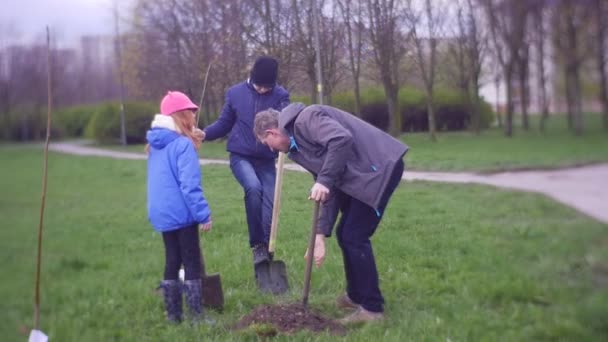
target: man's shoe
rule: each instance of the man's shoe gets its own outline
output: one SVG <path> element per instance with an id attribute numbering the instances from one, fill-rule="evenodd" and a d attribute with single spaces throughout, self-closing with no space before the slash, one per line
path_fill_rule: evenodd
<path id="1" fill-rule="evenodd" d="M 354 310 L 359 308 L 360 306 L 353 301 L 352 301 L 348 295 L 349 294 L 343 294 L 336 299 L 336 304 L 339 309 Z"/>
<path id="2" fill-rule="evenodd" d="M 253 260 L 254 265 L 257 265 L 261 263 L 266 262 L 270 260 L 268 251 L 268 247 L 264 244 L 259 244 L 257 245 L 252 248 Z"/>
<path id="3" fill-rule="evenodd" d="M 367 310 L 360 306 L 356 311 L 349 315 L 339 320 L 339 323 L 346 325 L 369 322 L 380 321 L 384 319 L 384 313 L 380 312 L 372 312 Z"/>

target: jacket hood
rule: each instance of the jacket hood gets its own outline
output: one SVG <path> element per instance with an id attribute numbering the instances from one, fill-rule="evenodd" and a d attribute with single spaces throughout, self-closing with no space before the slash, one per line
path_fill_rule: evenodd
<path id="1" fill-rule="evenodd" d="M 285 129 L 287 125 L 295 119 L 298 115 L 306 106 L 301 103 L 292 103 L 286 107 L 282 110 L 279 116 L 279 121 L 278 123 L 279 127 Z"/>
<path id="2" fill-rule="evenodd" d="M 172 130 L 164 128 L 156 127 L 149 130 L 146 135 L 146 139 L 151 146 L 156 149 L 162 149 L 170 143 L 176 139 L 180 137 L 180 134 Z"/>

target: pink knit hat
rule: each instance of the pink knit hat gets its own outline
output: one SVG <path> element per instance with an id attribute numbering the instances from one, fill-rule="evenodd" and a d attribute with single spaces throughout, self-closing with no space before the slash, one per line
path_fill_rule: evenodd
<path id="1" fill-rule="evenodd" d="M 161 114 L 166 115 L 170 115 L 176 112 L 189 109 L 194 111 L 198 110 L 198 106 L 193 103 L 184 93 L 177 91 L 168 91 L 162 100 L 160 106 L 160 110 Z"/>

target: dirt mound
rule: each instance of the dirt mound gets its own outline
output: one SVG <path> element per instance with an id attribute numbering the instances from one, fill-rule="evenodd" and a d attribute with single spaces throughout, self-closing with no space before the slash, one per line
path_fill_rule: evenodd
<path id="1" fill-rule="evenodd" d="M 236 323 L 235 329 L 239 330 L 251 327 L 258 335 L 269 336 L 274 336 L 278 332 L 290 334 L 300 330 L 307 329 L 315 332 L 328 331 L 333 334 L 341 335 L 345 335 L 346 331 L 345 327 L 331 319 L 325 317 L 320 314 L 305 308 L 299 302 L 294 304 L 264 305 L 256 308 Z"/>

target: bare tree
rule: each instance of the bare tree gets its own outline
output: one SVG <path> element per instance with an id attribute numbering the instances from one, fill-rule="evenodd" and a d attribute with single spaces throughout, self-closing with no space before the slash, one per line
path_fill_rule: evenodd
<path id="1" fill-rule="evenodd" d="M 554 44 L 564 67 L 566 90 L 566 99 L 568 107 L 568 123 L 570 128 L 577 135 L 582 135 L 583 131 L 582 95 L 581 88 L 580 71 L 588 50 L 588 44 L 585 40 L 584 30 L 589 18 L 589 10 L 586 6 L 566 0 L 562 0 L 554 7 L 552 25 L 555 29 L 554 36 Z"/>
<path id="2" fill-rule="evenodd" d="M 361 111 L 360 77 L 361 69 L 361 64 L 364 26 L 363 17 L 362 0 L 337 0 L 337 1 L 346 31 L 346 43 L 349 61 L 350 70 L 353 80 L 354 86 L 353 90 L 355 99 L 355 115 L 361 117 Z"/>
<path id="3" fill-rule="evenodd" d="M 491 35 L 494 45 L 495 57 L 501 65 L 507 93 L 507 101 L 505 131 L 505 135 L 509 137 L 513 135 L 513 114 L 514 110 L 513 87 L 513 82 L 514 74 L 524 44 L 525 30 L 528 15 L 527 10 L 528 5 L 526 1 L 518 0 L 478 0 L 484 7 L 490 28 Z"/>
<path id="4" fill-rule="evenodd" d="M 20 46 L 13 46 L 7 49 L 8 55 L 7 54 L 8 69 L 10 73 L 8 76 L 8 82 L 11 87 L 11 92 L 9 100 L 11 104 L 11 109 L 19 112 L 19 132 L 13 132 L 15 138 L 23 141 L 35 139 L 41 137 L 41 129 L 40 120 L 36 117 L 42 110 L 46 104 L 46 45 L 39 44 L 30 47 Z"/>
<path id="5" fill-rule="evenodd" d="M 323 90 L 323 96 L 330 99 L 332 90 L 340 79 L 340 68 L 342 56 L 339 49 L 343 35 L 342 31 L 334 16 L 328 16 L 321 10 L 325 4 L 325 0 L 292 0 L 290 9 L 293 27 L 293 35 L 291 43 L 291 47 L 295 54 L 293 61 L 293 70 L 295 74 L 304 75 L 309 87 L 310 96 L 313 101 L 319 103 L 317 85 L 320 84 Z M 320 65 L 321 69 L 321 81 L 317 73 L 317 64 L 314 40 L 313 5 L 317 5 L 319 43 L 321 47 Z"/>
<path id="6" fill-rule="evenodd" d="M 464 97 L 466 104 L 469 109 L 471 121 L 470 129 L 478 135 L 480 132 L 480 96 L 481 80 L 485 57 L 487 48 L 486 43 L 487 38 L 480 22 L 480 12 L 473 0 L 460 0 L 455 3 L 456 14 L 455 18 L 457 22 L 456 28 L 452 34 L 455 38 L 451 39 L 449 46 L 450 56 L 454 62 L 450 73 L 456 80 L 457 87 Z"/>
<path id="7" fill-rule="evenodd" d="M 120 85 L 120 140 L 122 145 L 125 146 L 127 145 L 127 141 L 125 119 L 125 109 L 124 104 L 125 100 L 124 79 L 122 60 L 122 43 L 120 38 L 119 19 L 119 13 L 118 2 L 115 1 L 113 4 L 113 10 L 115 25 L 115 51 L 116 57 L 117 71 L 119 75 Z"/>
<path id="8" fill-rule="evenodd" d="M 401 131 L 401 117 L 398 106 L 399 78 L 399 71 L 400 63 L 405 53 L 405 49 L 402 43 L 412 32 L 404 26 L 400 26 L 401 15 L 407 10 L 402 8 L 403 4 L 401 1 L 389 0 L 366 0 L 367 22 L 374 58 L 386 96 L 389 116 L 389 131 L 394 136 L 398 136 Z M 406 29 L 408 32 L 401 32 L 400 28 Z"/>
<path id="9" fill-rule="evenodd" d="M 451 63 L 445 63 L 452 68 L 449 68 L 448 75 L 455 80 L 456 88 L 460 91 L 468 105 L 470 108 L 470 76 L 469 64 L 467 60 L 467 50 L 468 32 L 466 16 L 467 17 L 466 9 L 464 1 L 457 1 L 455 4 L 457 24 L 456 28 L 452 30 L 452 34 L 454 37 L 449 44 L 449 56 Z"/>
<path id="10" fill-rule="evenodd" d="M 425 0 L 423 9 L 419 12 L 411 7 L 407 10 L 412 27 L 412 36 L 416 52 L 415 62 L 418 67 L 424 85 L 429 126 L 429 133 L 432 141 L 437 141 L 436 134 L 437 129 L 434 102 L 434 93 L 436 77 L 437 57 L 437 48 L 438 42 L 442 39 L 445 20 L 445 9 L 446 4 L 438 1 Z M 421 32 L 424 32 L 429 36 L 425 38 Z"/>
<path id="11" fill-rule="evenodd" d="M 254 44 L 254 50 L 261 54 L 265 54 L 276 57 L 281 63 L 280 67 L 279 82 L 288 87 L 292 83 L 295 55 L 292 42 L 293 38 L 293 13 L 291 10 L 291 1 L 287 0 L 263 0 L 261 7 L 259 0 L 246 0 L 243 9 L 243 14 L 242 29 L 248 40 Z"/>
<path id="12" fill-rule="evenodd" d="M 320 83 L 323 88 L 322 80 L 318 80 L 315 67 L 316 63 L 315 47 L 313 42 L 312 19 L 312 8 L 306 3 L 300 0 L 292 0 L 292 7 L 295 29 L 295 34 L 294 38 L 297 54 L 296 59 L 301 66 L 310 83 L 310 96 L 313 102 L 319 102 L 317 95 L 317 89 L 316 85 Z M 320 67 L 323 69 L 323 65 Z"/>
<path id="13" fill-rule="evenodd" d="M 608 38 L 608 24 L 606 19 L 608 16 L 608 3 L 604 0 L 594 0 L 594 7 L 596 31 L 596 55 L 598 68 L 598 72 L 600 79 L 600 87 L 599 100 L 602 105 L 603 119 L 603 123 L 604 129 L 608 130 L 608 76 L 606 72 L 606 63 L 608 63 L 606 53 L 608 46 L 607 40 Z"/>
<path id="14" fill-rule="evenodd" d="M 336 4 L 332 2 L 331 8 L 326 11 L 328 15 L 323 15 L 322 11 L 318 10 L 319 18 L 319 36 L 321 51 L 320 55 L 322 70 L 322 76 L 324 87 L 324 96 L 327 100 L 328 105 L 332 105 L 332 95 L 335 88 L 342 79 L 346 68 L 343 62 L 345 58 L 344 51 L 342 48 L 345 37 L 345 32 L 344 25 L 338 20 L 336 12 Z M 314 4 L 317 0 L 312 0 Z"/>
<path id="15" fill-rule="evenodd" d="M 472 128 L 476 134 L 480 134 L 480 119 L 481 115 L 480 110 L 480 97 L 481 79 L 487 46 L 486 44 L 487 38 L 484 31 L 481 28 L 479 16 L 479 11 L 475 6 L 472 0 L 467 0 L 467 10 L 468 16 L 467 21 L 466 50 L 469 64 L 470 82 L 472 94 L 471 93 L 472 111 Z"/>
<path id="16" fill-rule="evenodd" d="M 132 19 L 132 32 L 128 37 L 125 46 L 125 81 L 130 92 L 144 98 L 159 98 L 166 89 L 180 89 L 193 98 L 198 98 L 201 93 L 204 75 L 208 65 L 213 62 L 213 68 L 208 81 L 215 86 L 208 88 L 204 105 L 207 114 L 220 108 L 223 100 L 223 93 L 230 84 L 244 78 L 247 61 L 246 48 L 241 28 L 242 0 L 228 0 L 220 2 L 200 1 L 173 1 L 150 0 L 138 2 L 134 8 Z"/>
<path id="17" fill-rule="evenodd" d="M 522 126 L 525 131 L 529 130 L 529 112 L 528 114 L 530 100 L 529 89 L 529 45 L 527 41 L 528 34 L 524 34 L 522 43 L 519 50 L 516 60 L 516 67 L 518 78 L 520 104 L 522 119 Z M 525 27 L 523 31 L 527 32 L 528 31 Z M 527 26 L 527 23 L 523 24 Z"/>
<path id="18" fill-rule="evenodd" d="M 546 122 L 549 116 L 549 103 L 547 93 L 547 77 L 545 65 L 547 56 L 546 50 L 547 34 L 546 5 L 541 1 L 534 4 L 531 11 L 533 26 L 533 37 L 532 41 L 536 54 L 536 68 L 538 84 L 537 86 L 539 99 L 538 101 L 541 111 L 540 130 L 544 131 Z"/>
<path id="19" fill-rule="evenodd" d="M 8 54 L 6 50 L 6 37 L 10 35 L 9 27 L 4 25 L 0 24 L 0 125 L 3 125 L 0 129 L 0 138 L 9 138 L 9 114 L 11 109 L 10 96 L 9 71 L 8 66 Z"/>

